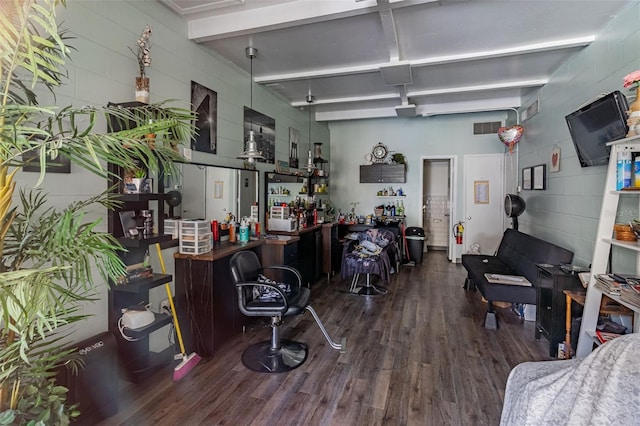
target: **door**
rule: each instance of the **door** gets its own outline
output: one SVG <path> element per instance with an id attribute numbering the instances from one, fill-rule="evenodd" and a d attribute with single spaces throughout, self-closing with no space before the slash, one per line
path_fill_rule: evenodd
<path id="1" fill-rule="evenodd" d="M 421 184 L 422 204 L 422 226 L 425 231 L 426 240 L 424 250 L 428 246 L 432 249 L 439 249 L 446 250 L 448 259 L 455 262 L 454 246 L 451 237 L 452 220 L 455 207 L 455 156 L 429 156 L 422 158 L 422 180 Z"/>
<path id="2" fill-rule="evenodd" d="M 465 155 L 463 160 L 464 168 L 463 178 L 464 182 L 464 222 L 463 249 L 466 254 L 469 250 L 473 244 L 479 244 L 479 253 L 484 254 L 493 254 L 497 249 L 504 230 L 503 221 L 504 180 L 503 178 L 504 158 L 503 154 L 476 154 L 474 155 Z"/>

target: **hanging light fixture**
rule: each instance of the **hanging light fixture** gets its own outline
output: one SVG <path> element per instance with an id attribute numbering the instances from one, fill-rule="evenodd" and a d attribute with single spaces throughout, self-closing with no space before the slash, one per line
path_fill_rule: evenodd
<path id="1" fill-rule="evenodd" d="M 237 158 L 247 160 L 251 169 L 255 168 L 255 161 L 264 159 L 262 153 L 258 150 L 254 135 L 253 126 L 253 107 L 252 103 L 253 95 L 252 97 L 253 79 L 253 59 L 257 56 L 258 50 L 255 48 L 250 46 L 245 48 L 245 54 L 250 60 L 250 72 L 251 76 L 250 85 L 250 127 L 248 140 L 246 142 L 246 150 L 241 153 Z"/>
<path id="2" fill-rule="evenodd" d="M 309 93 L 306 98 L 308 105 L 308 120 L 309 142 L 308 158 L 307 160 L 306 169 L 308 173 L 312 173 L 316 168 L 313 158 L 311 148 L 311 104 L 315 101 L 315 97 Z"/>

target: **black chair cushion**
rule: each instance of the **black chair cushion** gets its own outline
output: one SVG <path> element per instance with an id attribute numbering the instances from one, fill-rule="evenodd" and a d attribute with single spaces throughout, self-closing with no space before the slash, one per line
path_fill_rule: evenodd
<path id="1" fill-rule="evenodd" d="M 253 251 L 242 251 L 233 255 L 230 261 L 231 277 L 237 289 L 239 309 L 247 316 L 284 316 L 295 315 L 303 313 L 310 300 L 311 293 L 309 289 L 301 286 L 299 273 L 291 274 L 297 276 L 296 283 L 278 283 L 264 278 L 262 274 L 263 270 L 258 257 Z M 274 295 L 278 294 L 280 297 L 261 298 L 260 296 L 265 290 Z M 293 269 L 280 264 L 277 268 Z M 290 291 L 283 290 L 282 287 L 287 287 Z"/>
<path id="2" fill-rule="evenodd" d="M 244 310 L 249 311 L 251 316 L 287 316 L 301 314 L 309 303 L 311 293 L 309 288 L 303 287 L 296 292 L 288 294 L 286 298 L 287 304 L 286 311 L 285 306 L 284 300 L 280 299 L 269 300 L 255 299 L 245 302 Z"/>

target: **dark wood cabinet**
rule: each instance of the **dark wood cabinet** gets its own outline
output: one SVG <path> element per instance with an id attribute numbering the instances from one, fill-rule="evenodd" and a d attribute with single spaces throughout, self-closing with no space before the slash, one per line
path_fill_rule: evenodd
<path id="1" fill-rule="evenodd" d="M 370 165 L 360 165 L 360 183 L 406 183 L 406 174 L 405 165 L 401 164 L 374 164 Z"/>
<path id="2" fill-rule="evenodd" d="M 543 265 L 538 265 L 538 273 L 536 285 L 537 298 L 536 309 L 536 327 L 535 336 L 538 340 L 542 334 L 549 342 L 550 346 L 549 354 L 552 358 L 557 356 L 558 344 L 564 341 L 566 330 L 566 300 L 563 290 L 574 290 L 582 287 L 577 274 L 565 273 L 559 266 Z"/>
<path id="3" fill-rule="evenodd" d="M 232 336 L 243 332 L 244 328 L 252 323 L 252 318 L 243 315 L 239 310 L 236 289 L 230 274 L 230 259 L 233 254 L 242 250 L 254 250 L 260 258 L 263 241 L 251 241 L 244 244 L 237 244 L 225 242 L 215 245 L 211 252 L 196 256 L 181 254 L 175 254 L 175 299 L 176 309 L 187 353 L 195 352 L 206 358 L 212 357 Z"/>
<path id="4" fill-rule="evenodd" d="M 312 230 L 300 233 L 300 240 L 298 244 L 298 267 L 303 279 L 303 283 L 311 285 L 317 281 L 322 274 L 322 231 L 320 226 Z"/>

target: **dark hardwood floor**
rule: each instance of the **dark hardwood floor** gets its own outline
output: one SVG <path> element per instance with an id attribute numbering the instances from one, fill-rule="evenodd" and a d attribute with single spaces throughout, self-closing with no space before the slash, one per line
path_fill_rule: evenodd
<path id="1" fill-rule="evenodd" d="M 310 314 L 287 318 L 281 336 L 308 344 L 310 352 L 307 362 L 292 372 L 272 375 L 255 373 L 246 369 L 240 361 L 242 351 L 251 343 L 270 338 L 270 329 L 260 326 L 235 338 L 210 360 L 204 360 L 182 380 L 173 383 L 171 370 L 161 371 L 143 384 L 123 386 L 119 398 L 119 413 L 101 425 L 467 425 L 495 425 L 499 423 L 506 380 L 511 368 L 522 361 L 548 359 L 548 342 L 534 340 L 534 323 L 524 321 L 508 309 L 498 309 L 501 328 L 497 331 L 485 330 L 482 325 L 486 307 L 478 292 L 468 292 L 463 289 L 465 270 L 461 265 L 448 263 L 444 252 L 430 251 L 418 267 L 405 267 L 392 278 L 387 296 L 357 296 L 340 292 L 349 287 L 349 280 L 341 281 L 339 276 L 315 283 L 313 304 L 333 338 L 347 337 L 347 353 L 341 354 L 329 346 Z"/>

